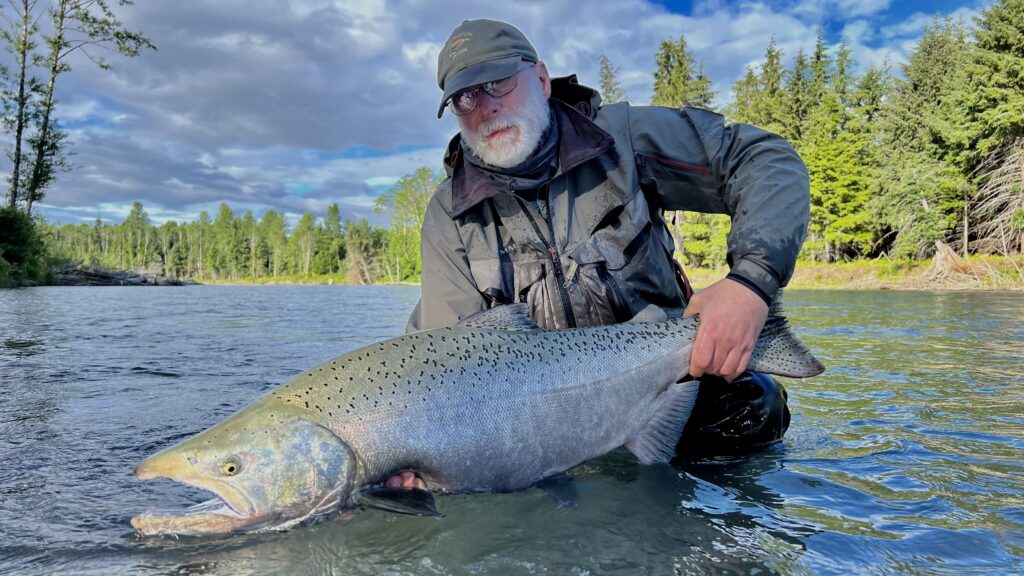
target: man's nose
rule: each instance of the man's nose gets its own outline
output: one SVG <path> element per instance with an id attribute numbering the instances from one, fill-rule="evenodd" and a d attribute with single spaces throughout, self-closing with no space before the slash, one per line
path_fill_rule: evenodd
<path id="1" fill-rule="evenodd" d="M 477 105 L 480 115 L 483 120 L 488 120 L 501 110 L 500 99 L 494 97 L 482 90 L 478 93 L 477 100 Z"/>

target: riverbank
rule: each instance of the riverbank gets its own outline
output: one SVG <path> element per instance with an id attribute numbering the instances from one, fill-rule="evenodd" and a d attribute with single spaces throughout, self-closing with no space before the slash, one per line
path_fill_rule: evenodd
<path id="1" fill-rule="evenodd" d="M 1024 290 L 1024 257 L 974 256 L 968 258 L 944 259 L 932 259 L 921 261 L 876 259 L 839 263 L 798 262 L 793 277 L 788 285 L 788 289 L 881 289 L 904 290 Z M 720 279 L 728 272 L 724 269 L 698 269 L 687 269 L 687 274 L 695 288 L 705 287 Z"/>
<path id="2" fill-rule="evenodd" d="M 946 256 L 942 258 L 921 261 L 880 259 L 838 263 L 799 262 L 788 288 L 793 289 L 881 289 L 904 290 L 1024 290 L 1024 257 L 978 256 L 963 258 Z M 290 285 L 346 285 L 344 274 L 332 275 L 267 277 L 252 279 L 221 279 L 199 278 L 195 279 L 203 284 Z M 727 269 L 688 268 L 686 272 L 694 287 L 700 289 L 724 277 Z M 399 283 L 417 285 L 416 281 Z"/>

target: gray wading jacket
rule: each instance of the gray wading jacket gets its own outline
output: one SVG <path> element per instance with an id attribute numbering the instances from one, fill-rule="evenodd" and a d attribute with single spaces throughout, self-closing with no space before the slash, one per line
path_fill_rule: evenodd
<path id="1" fill-rule="evenodd" d="M 783 138 L 746 124 L 725 125 L 723 116 L 696 108 L 631 107 L 627 102 L 601 106 L 597 92 L 579 84 L 573 76 L 551 80 L 560 137 L 558 171 L 538 195 L 548 203 L 548 219 L 506 185 L 498 185 L 488 173 L 464 161 L 456 135 L 445 154 L 446 178 L 429 202 L 422 230 L 422 296 L 408 323 L 407 331 L 443 327 L 490 307 L 515 302 L 527 302 L 532 318 L 545 329 L 602 325 L 627 320 L 651 303 L 670 310 L 684 308 L 684 292 L 672 259 L 674 244 L 662 215 L 666 209 L 729 214 L 733 222 L 728 238 L 729 273 L 768 300 L 790 278 L 809 220 L 809 183 L 805 165 Z"/>

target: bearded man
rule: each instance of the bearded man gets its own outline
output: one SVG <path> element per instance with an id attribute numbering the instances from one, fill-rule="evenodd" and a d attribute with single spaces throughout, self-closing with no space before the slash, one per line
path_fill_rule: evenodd
<path id="1" fill-rule="evenodd" d="M 437 118 L 448 106 L 460 126 L 443 159 L 447 177 L 431 198 L 422 229 L 422 296 L 408 324 L 408 331 L 438 328 L 498 305 L 525 301 L 536 323 L 547 330 L 625 322 L 652 303 L 671 313 L 702 315 L 688 370 L 700 382 L 699 395 L 677 451 L 691 457 L 748 449 L 781 439 L 790 421 L 783 388 L 768 375 L 743 373 L 773 297 L 791 276 L 809 219 L 809 186 L 806 168 L 792 147 L 780 137 L 748 125 L 726 125 L 722 116 L 702 109 L 637 106 L 621 103 L 602 106 L 598 92 L 577 83 L 575 76 L 553 78 L 523 33 L 507 23 L 488 20 L 465 21 L 452 32 L 438 58 L 437 82 L 443 92 Z M 694 295 L 673 256 L 675 246 L 662 214 L 666 209 L 729 214 L 733 221 L 728 240 L 729 275 Z M 414 474 L 407 472 L 388 479 L 388 486 L 424 486 Z"/>

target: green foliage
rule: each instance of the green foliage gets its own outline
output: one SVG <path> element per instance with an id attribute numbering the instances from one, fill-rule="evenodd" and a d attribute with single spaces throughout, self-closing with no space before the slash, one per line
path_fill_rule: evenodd
<path id="1" fill-rule="evenodd" d="M 418 280 L 422 272 L 420 256 L 420 233 L 429 200 L 442 180 L 440 176 L 433 174 L 429 168 L 423 167 L 399 180 L 391 189 L 380 196 L 376 202 L 376 210 L 388 217 L 390 225 L 388 236 L 387 248 L 384 252 L 382 262 L 384 273 L 392 282 Z"/>
<path id="2" fill-rule="evenodd" d="M 971 58 L 972 49 L 963 24 L 949 19 L 943 20 L 936 18 L 930 24 L 903 68 L 903 78 L 892 81 L 892 89 L 879 108 L 879 146 L 884 152 L 881 156 L 877 192 L 868 207 L 876 224 L 879 247 L 897 256 L 927 257 L 937 241 L 952 242 L 958 217 L 975 188 L 958 151 L 964 139 L 965 117 L 960 103 L 967 85 L 967 65 Z"/>
<path id="3" fill-rule="evenodd" d="M 977 17 L 977 28 L 974 33 L 977 46 L 967 67 L 967 90 L 963 91 L 961 101 L 967 107 L 969 121 L 964 141 L 968 161 L 975 165 L 1007 143 L 1024 135 L 1024 0 L 997 0 Z"/>
<path id="4" fill-rule="evenodd" d="M 693 267 L 714 268 L 723 267 L 726 263 L 726 251 L 727 237 L 731 227 L 729 216 L 718 214 L 707 214 L 687 212 L 678 213 L 682 220 L 675 223 L 680 242 L 678 243 L 679 251 L 682 256 L 682 264 Z"/>
<path id="5" fill-rule="evenodd" d="M 603 54 L 600 55 L 600 82 L 602 99 L 602 103 L 609 104 L 626 101 L 627 97 L 617 78 L 618 68 L 612 65 L 611 61 Z"/>
<path id="6" fill-rule="evenodd" d="M 676 41 L 669 40 L 662 42 L 656 57 L 656 68 L 652 105 L 680 108 L 686 106 L 709 108 L 715 95 L 710 78 L 704 74 L 702 62 L 697 68 L 693 57 L 687 47 L 685 37 L 681 35 Z"/>
<path id="7" fill-rule="evenodd" d="M 35 223 L 25 214 L 15 209 L 3 207 L 0 210 L 0 287 L 9 287 L 18 285 L 26 280 L 40 281 L 45 273 L 43 267 L 44 245 L 36 229 Z"/>
<path id="8" fill-rule="evenodd" d="M 752 124 L 778 134 L 787 134 L 792 120 L 785 90 L 785 71 L 782 61 L 783 54 L 777 47 L 773 37 L 766 51 L 764 63 L 757 69 L 748 68 L 744 76 L 733 85 L 734 100 L 727 110 L 728 116 L 734 121 Z"/>
<path id="9" fill-rule="evenodd" d="M 356 222 L 346 221 L 345 227 L 346 265 L 348 282 L 356 284 L 369 284 L 377 281 L 381 275 L 381 256 L 386 248 L 387 240 L 387 233 L 383 230 L 371 227 L 365 217 Z"/>
<path id="10" fill-rule="evenodd" d="M 301 216 L 291 234 L 284 216 L 272 210 L 266 211 L 258 221 L 250 210 L 239 216 L 226 204 L 220 204 L 216 218 L 212 220 L 204 210 L 195 221 L 182 224 L 172 221 L 154 227 L 141 203 L 136 202 L 123 223 L 106 225 L 97 218 L 94 224 L 41 225 L 40 229 L 49 259 L 55 262 L 65 262 L 79 259 L 111 269 L 146 270 L 177 278 L 193 278 L 212 281 L 231 281 L 282 278 L 303 279 L 332 278 L 339 282 L 347 274 L 358 271 L 352 278 L 357 283 L 379 282 L 385 274 L 381 264 L 389 240 L 388 231 L 370 226 L 366 219 L 342 226 L 338 204 L 331 204 L 323 221 L 308 213 Z M 353 258 L 347 258 L 352 248 L 362 251 Z M 25 219 L 23 213 L 4 209 Z M 32 273 L 43 271 L 40 263 Z"/>

